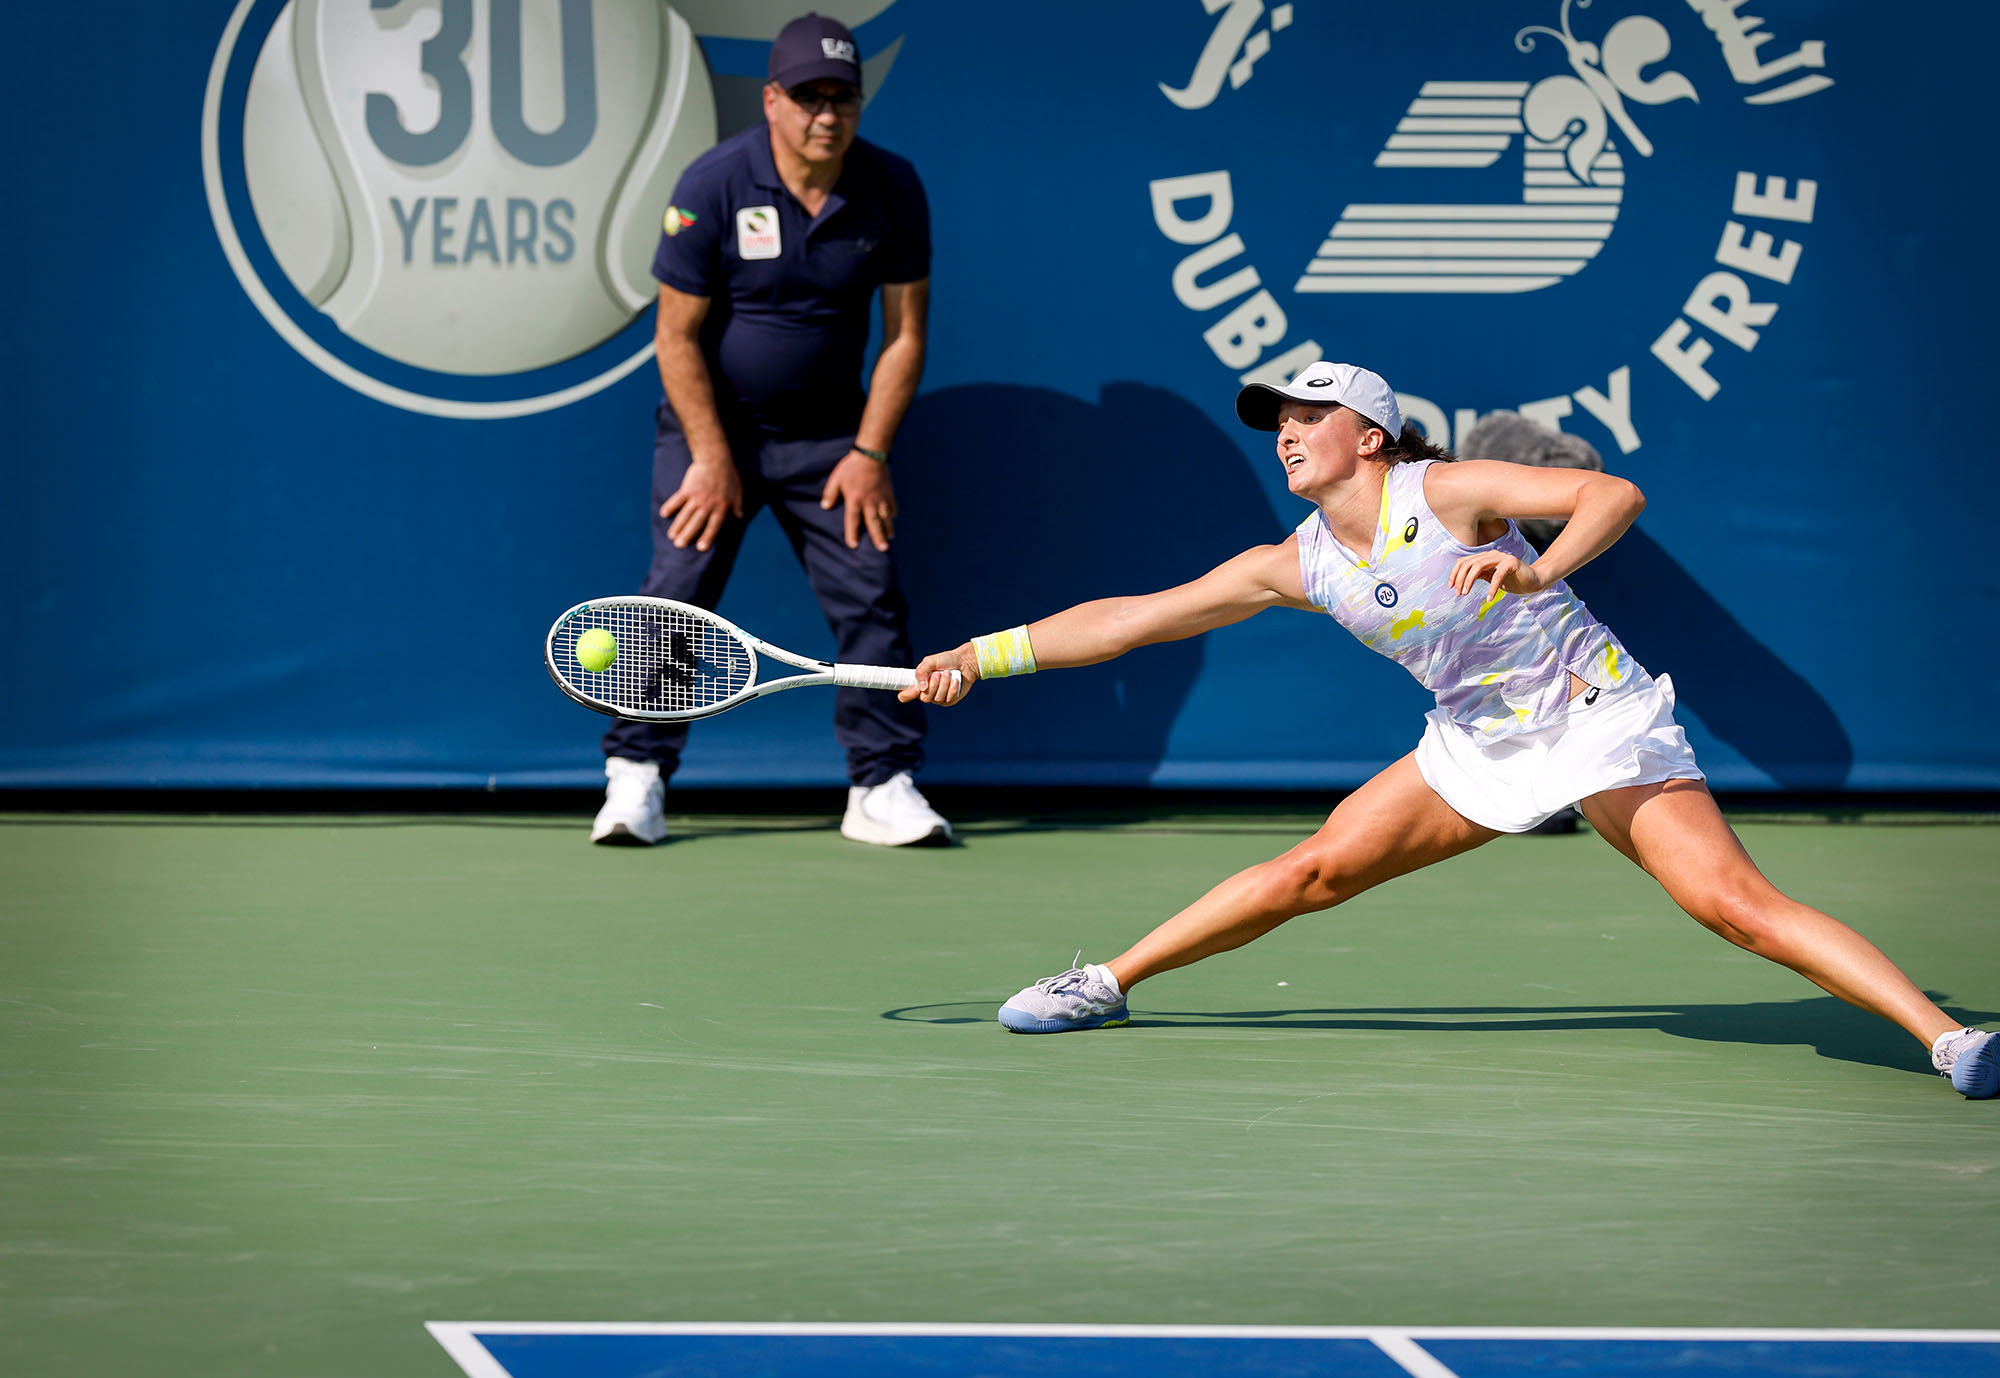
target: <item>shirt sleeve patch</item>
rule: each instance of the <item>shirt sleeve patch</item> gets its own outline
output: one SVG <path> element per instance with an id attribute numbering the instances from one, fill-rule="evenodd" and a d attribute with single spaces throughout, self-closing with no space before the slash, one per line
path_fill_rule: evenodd
<path id="1" fill-rule="evenodd" d="M 717 223 L 718 213 L 711 190 L 685 176 L 664 213 L 652 267 L 653 276 L 663 284 L 685 294 L 709 297 L 718 294 L 722 247 Z M 704 208 L 691 210 L 690 203 Z"/>

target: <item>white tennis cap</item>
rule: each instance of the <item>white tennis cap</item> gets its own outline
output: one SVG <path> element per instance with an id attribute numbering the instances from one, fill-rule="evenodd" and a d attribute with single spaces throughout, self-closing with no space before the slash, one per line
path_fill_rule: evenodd
<path id="1" fill-rule="evenodd" d="M 1307 365 L 1286 385 L 1251 383 L 1238 392 L 1235 412 L 1246 425 L 1266 432 L 1279 430 L 1278 412 L 1281 400 L 1336 403 L 1348 407 L 1387 432 L 1392 441 L 1401 437 L 1403 418 L 1393 390 L 1379 374 L 1350 364 L 1321 361 Z"/>

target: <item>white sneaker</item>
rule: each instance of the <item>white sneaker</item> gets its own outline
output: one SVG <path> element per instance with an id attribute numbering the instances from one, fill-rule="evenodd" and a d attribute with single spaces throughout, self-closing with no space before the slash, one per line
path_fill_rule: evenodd
<path id="1" fill-rule="evenodd" d="M 998 1010 L 998 1022 L 1005 1028 L 1015 1033 L 1040 1034 L 1124 1026 L 1130 1018 L 1124 993 L 1108 968 L 1097 964 L 1083 965 L 1079 965 L 1057 976 L 1042 979 L 1010 999 Z"/>
<path id="2" fill-rule="evenodd" d="M 1949 1078 L 1954 1088 L 1969 1099 L 1988 1099 L 2000 1094 L 2000 1034 L 1971 1028 L 1966 1028 L 1941 1037 L 1934 1046 L 1933 1061 L 1940 1074 Z"/>
<path id="3" fill-rule="evenodd" d="M 606 799 L 595 818 L 591 834 L 591 842 L 612 845 L 653 845 L 663 840 L 668 832 L 664 816 L 664 785 L 657 762 L 608 757 L 605 768 L 607 779 Z"/>
<path id="4" fill-rule="evenodd" d="M 855 841 L 886 846 L 924 845 L 947 846 L 952 838 L 951 825 L 934 810 L 917 789 L 909 772 L 901 772 L 877 786 L 851 786 L 846 812 L 840 828 L 842 836 Z"/>

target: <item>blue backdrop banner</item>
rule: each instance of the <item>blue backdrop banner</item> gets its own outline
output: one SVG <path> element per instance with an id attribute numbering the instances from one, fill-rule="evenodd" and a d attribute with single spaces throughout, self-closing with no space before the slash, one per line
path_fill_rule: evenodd
<path id="1" fill-rule="evenodd" d="M 1990 103 L 1941 51 L 1992 52 L 2000 11 L 1976 5 L 1891 13 L 1860 1 L 1714 0 L 1121 0 L 969 6 L 950 0 L 816 0 L 855 29 L 870 87 L 862 134 L 914 161 L 930 192 L 936 248 L 928 371 L 896 447 L 900 552 L 920 649 L 936 649 L 1085 599 L 1176 584 L 1300 521 L 1268 441 L 1233 420 L 1235 390 L 1329 356 L 1376 368 L 1434 440 L 1457 443 L 1481 414 L 1511 408 L 1585 439 L 1650 498 L 1639 525 L 1571 582 L 1650 670 L 1673 674 L 1689 736 L 1715 784 L 1734 789 L 2000 789 L 2000 745 L 1979 708 L 1995 678 L 2000 579 L 1981 532 L 2000 495 L 1982 440 L 1993 408 Z M 19 270 L 4 342 L 17 396 L 1 552 L 10 665 L 0 684 L 0 786 L 574 786 L 599 781 L 598 720 L 549 685 L 538 660 L 549 621 L 579 599 L 634 590 L 645 568 L 653 405 L 649 260 L 676 176 L 704 148 L 755 121 L 768 46 L 795 0 L 122 0 L 22 10 L 6 95 L 19 191 L 1 233 Z M 1347 788 L 1414 746 L 1428 695 L 1323 618 L 1277 612 L 1095 668 L 986 686 L 964 708 L 933 713 L 928 782 Z M 681 780 L 696 784 L 838 784 L 830 694 L 783 694 L 696 728 Z M 770 518 L 754 529 L 721 612 L 781 646 L 830 655 L 831 634 Z"/>

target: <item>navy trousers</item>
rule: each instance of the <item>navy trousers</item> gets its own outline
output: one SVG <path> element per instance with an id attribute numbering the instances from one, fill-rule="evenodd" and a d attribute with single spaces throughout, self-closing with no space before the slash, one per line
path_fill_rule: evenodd
<path id="1" fill-rule="evenodd" d="M 720 600 L 750 522 L 768 506 L 806 573 L 836 640 L 840 662 L 904 667 L 915 665 L 907 632 L 907 607 L 891 555 L 877 550 L 863 528 L 859 549 L 848 549 L 844 537 L 845 507 L 822 511 L 819 503 L 829 473 L 851 448 L 852 437 L 801 441 L 732 437 L 732 449 L 744 487 L 744 518 L 727 517 L 708 552 L 675 548 L 668 536 L 670 521 L 659 516 L 659 506 L 677 491 L 692 460 L 683 436 L 675 428 L 661 427 L 656 441 L 652 510 L 653 559 L 640 593 L 713 609 Z M 925 719 L 921 706 L 882 691 L 842 688 L 834 692 L 834 732 L 845 753 L 851 782 L 871 786 L 922 766 Z M 677 769 L 689 724 L 639 723 L 620 720 L 602 738 L 605 755 L 658 762 L 664 779 Z"/>

